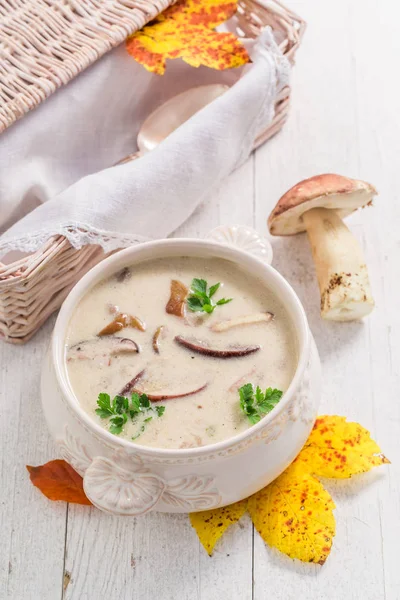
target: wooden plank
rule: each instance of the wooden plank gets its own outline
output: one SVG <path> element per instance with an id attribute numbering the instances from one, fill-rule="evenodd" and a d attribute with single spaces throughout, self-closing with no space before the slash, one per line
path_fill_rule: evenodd
<path id="1" fill-rule="evenodd" d="M 366 118 L 360 122 L 356 72 L 359 53 L 353 48 L 355 29 L 366 44 L 371 42 L 373 31 L 363 26 L 364 13 L 369 10 L 359 2 L 355 3 L 353 20 L 349 2 L 342 0 L 329 7 L 307 0 L 297 0 L 292 7 L 309 21 L 309 27 L 299 54 L 294 75 L 294 107 L 285 130 L 270 143 L 260 150 L 256 158 L 256 202 L 257 224 L 264 226 L 265 219 L 281 194 L 300 179 L 323 172 L 336 172 L 356 177 L 361 176 L 374 182 L 373 172 L 362 168 L 360 135 L 370 124 Z M 385 593 L 385 571 L 382 559 L 382 537 L 381 520 L 388 502 L 394 515 L 396 502 L 390 501 L 381 483 L 392 479 L 387 473 L 377 471 L 348 482 L 327 482 L 326 486 L 336 501 L 337 534 L 331 556 L 324 568 L 296 563 L 267 548 L 256 534 L 254 552 L 254 598 L 321 598 L 325 600 L 341 598 L 383 598 Z M 379 380 L 388 376 L 388 364 L 376 357 L 380 350 L 373 343 L 370 331 L 373 325 L 379 332 L 387 317 L 379 307 L 365 324 L 335 324 L 322 321 L 319 315 L 319 296 L 306 235 L 291 238 L 274 240 L 275 265 L 294 287 L 305 307 L 323 361 L 324 387 L 320 413 L 342 414 L 360 422 L 376 434 L 378 376 L 374 376 L 371 364 L 379 364 Z M 373 281 L 379 274 L 377 260 L 373 261 L 366 243 L 374 224 L 382 218 L 380 213 L 363 211 L 349 220 L 351 228 L 364 245 Z M 375 93 L 369 86 L 369 103 L 378 111 L 380 96 L 375 83 Z M 378 438 L 383 446 L 386 442 L 385 423 Z M 379 7 L 375 6 L 371 22 L 377 23 Z M 391 428 L 400 434 L 398 423 Z M 379 255 L 380 247 L 374 244 L 374 251 Z M 379 343 L 387 345 L 381 333 Z"/>
<path id="2" fill-rule="evenodd" d="M 363 5 L 363 29 L 359 29 L 356 7 L 351 8 L 354 54 L 356 65 L 356 109 L 358 128 L 360 172 L 377 186 L 379 193 L 373 209 L 360 216 L 368 222 L 364 236 L 367 257 L 373 277 L 372 283 L 377 307 L 368 324 L 368 331 L 371 351 L 369 365 L 374 414 L 374 435 L 381 441 L 384 451 L 393 462 L 385 477 L 381 477 L 378 487 L 381 525 L 381 537 L 377 559 L 383 562 L 385 581 L 385 599 L 398 600 L 400 596 L 400 572 L 396 552 L 400 531 L 400 406 L 398 395 L 400 384 L 400 316 L 399 305 L 400 289 L 399 278 L 400 238 L 399 229 L 400 219 L 398 161 L 400 154 L 400 120 L 397 108 L 400 101 L 400 91 L 397 79 L 390 76 L 392 72 L 397 72 L 400 46 L 396 16 L 400 14 L 398 5 L 393 3 L 390 10 L 381 11 L 373 0 L 367 0 Z M 384 34 L 384 41 L 374 47 L 370 42 L 373 36 Z"/>
<path id="3" fill-rule="evenodd" d="M 70 580 L 64 595 L 65 600 L 92 600 L 96 598 L 117 598 L 121 600 L 136 598 L 162 598 L 166 600 L 177 598 L 189 599 L 198 597 L 199 577 L 199 548 L 187 517 L 183 515 L 164 515 L 155 513 L 137 518 L 130 518 L 107 516 L 96 509 L 70 506 L 69 511 L 66 562 L 65 568 Z"/>
<path id="4" fill-rule="evenodd" d="M 200 548 L 198 565 L 199 576 L 198 599 L 203 600 L 221 600 L 221 594 L 226 598 L 240 598 L 240 600 L 250 600 L 252 592 L 252 526 L 249 518 L 243 518 L 239 525 L 234 527 L 224 535 L 224 539 L 218 544 L 211 560 L 202 548 Z M 200 237 L 207 234 L 212 228 L 220 224 L 228 225 L 235 224 L 253 226 L 254 187 L 253 182 L 254 157 L 252 156 L 243 166 L 234 173 L 212 194 L 210 198 L 194 217 L 193 222 L 188 222 L 184 227 L 188 235 L 196 235 Z"/>
<path id="5" fill-rule="evenodd" d="M 49 502 L 30 482 L 25 464 L 42 464 L 55 456 L 55 448 L 49 437 L 41 410 L 39 390 L 39 377 L 41 362 L 48 345 L 51 322 L 27 346 L 23 347 L 0 343 L 0 411 L 1 479 L 0 495 L 1 499 L 0 522 L 1 537 L 0 552 L 0 597 L 5 599 L 20 600 L 27 598 L 39 598 L 43 600 L 54 600 L 61 597 L 61 587 L 63 568 L 66 519 L 66 504 Z"/>
<path id="6" fill-rule="evenodd" d="M 251 599 L 252 589 L 252 528 L 249 519 L 244 519 L 239 526 L 228 532 L 216 550 L 213 559 L 209 558 L 201 547 L 186 515 L 151 514 L 134 519 L 107 516 L 94 509 L 69 506 L 65 569 L 68 583 L 63 600 L 80 600 L 109 597 L 125 600 L 133 598 L 172 600 L 220 600 L 222 591 L 227 598 Z M 253 212 L 253 157 L 246 164 L 208 197 L 195 213 L 174 235 L 181 237 L 202 237 L 219 224 L 252 224 Z"/>

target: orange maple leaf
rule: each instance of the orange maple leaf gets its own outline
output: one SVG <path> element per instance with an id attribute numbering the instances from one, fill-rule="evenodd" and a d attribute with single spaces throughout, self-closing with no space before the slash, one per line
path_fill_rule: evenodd
<path id="1" fill-rule="evenodd" d="M 49 499 L 55 501 L 59 500 L 78 504 L 91 505 L 90 501 L 86 496 L 83 489 L 83 479 L 65 460 L 57 459 L 37 467 L 27 466 L 32 483 Z"/>
<path id="2" fill-rule="evenodd" d="M 214 28 L 227 20 L 237 11 L 237 0 L 180 0 L 170 7 L 149 24 L 129 37 L 126 43 L 127 51 L 148 70 L 161 75 L 165 72 L 166 64 L 166 59 L 181 58 L 190 65 L 196 67 L 203 65 L 219 70 L 236 67 L 247 63 L 250 59 L 245 48 L 239 41 L 234 34 L 227 32 L 215 32 Z"/>

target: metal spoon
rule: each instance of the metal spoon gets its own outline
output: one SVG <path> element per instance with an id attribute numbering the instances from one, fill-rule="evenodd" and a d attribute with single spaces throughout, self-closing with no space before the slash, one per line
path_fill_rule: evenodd
<path id="1" fill-rule="evenodd" d="M 138 151 L 125 157 L 116 164 L 119 165 L 136 159 L 153 149 L 181 125 L 197 112 L 223 94 L 230 87 L 222 84 L 210 84 L 189 89 L 173 97 L 159 107 L 148 116 L 140 128 L 137 138 Z"/>

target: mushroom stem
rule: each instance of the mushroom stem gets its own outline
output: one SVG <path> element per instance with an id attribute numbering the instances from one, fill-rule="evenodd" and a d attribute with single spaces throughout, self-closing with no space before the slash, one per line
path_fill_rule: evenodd
<path id="1" fill-rule="evenodd" d="M 314 208 L 304 213 L 303 218 L 311 246 L 321 295 L 321 313 L 323 318 L 336 321 L 348 321 L 360 319 L 370 313 L 374 306 L 367 269 L 360 245 L 335 211 L 323 208 Z"/>

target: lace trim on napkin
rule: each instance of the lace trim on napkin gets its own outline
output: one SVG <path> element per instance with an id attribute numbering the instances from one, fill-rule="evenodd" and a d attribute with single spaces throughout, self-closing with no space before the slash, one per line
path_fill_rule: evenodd
<path id="1" fill-rule="evenodd" d="M 107 253 L 139 243 L 150 241 L 149 237 L 133 234 L 121 234 L 97 229 L 81 223 L 76 222 L 72 222 L 67 224 L 62 224 L 50 232 L 44 229 L 25 236 L 7 240 L 5 244 L 0 244 L 0 257 L 10 250 L 18 250 L 22 252 L 31 253 L 35 251 L 43 245 L 52 237 L 58 235 L 64 236 L 74 248 L 79 249 L 86 245 L 98 245 L 102 247 L 105 253 Z"/>

